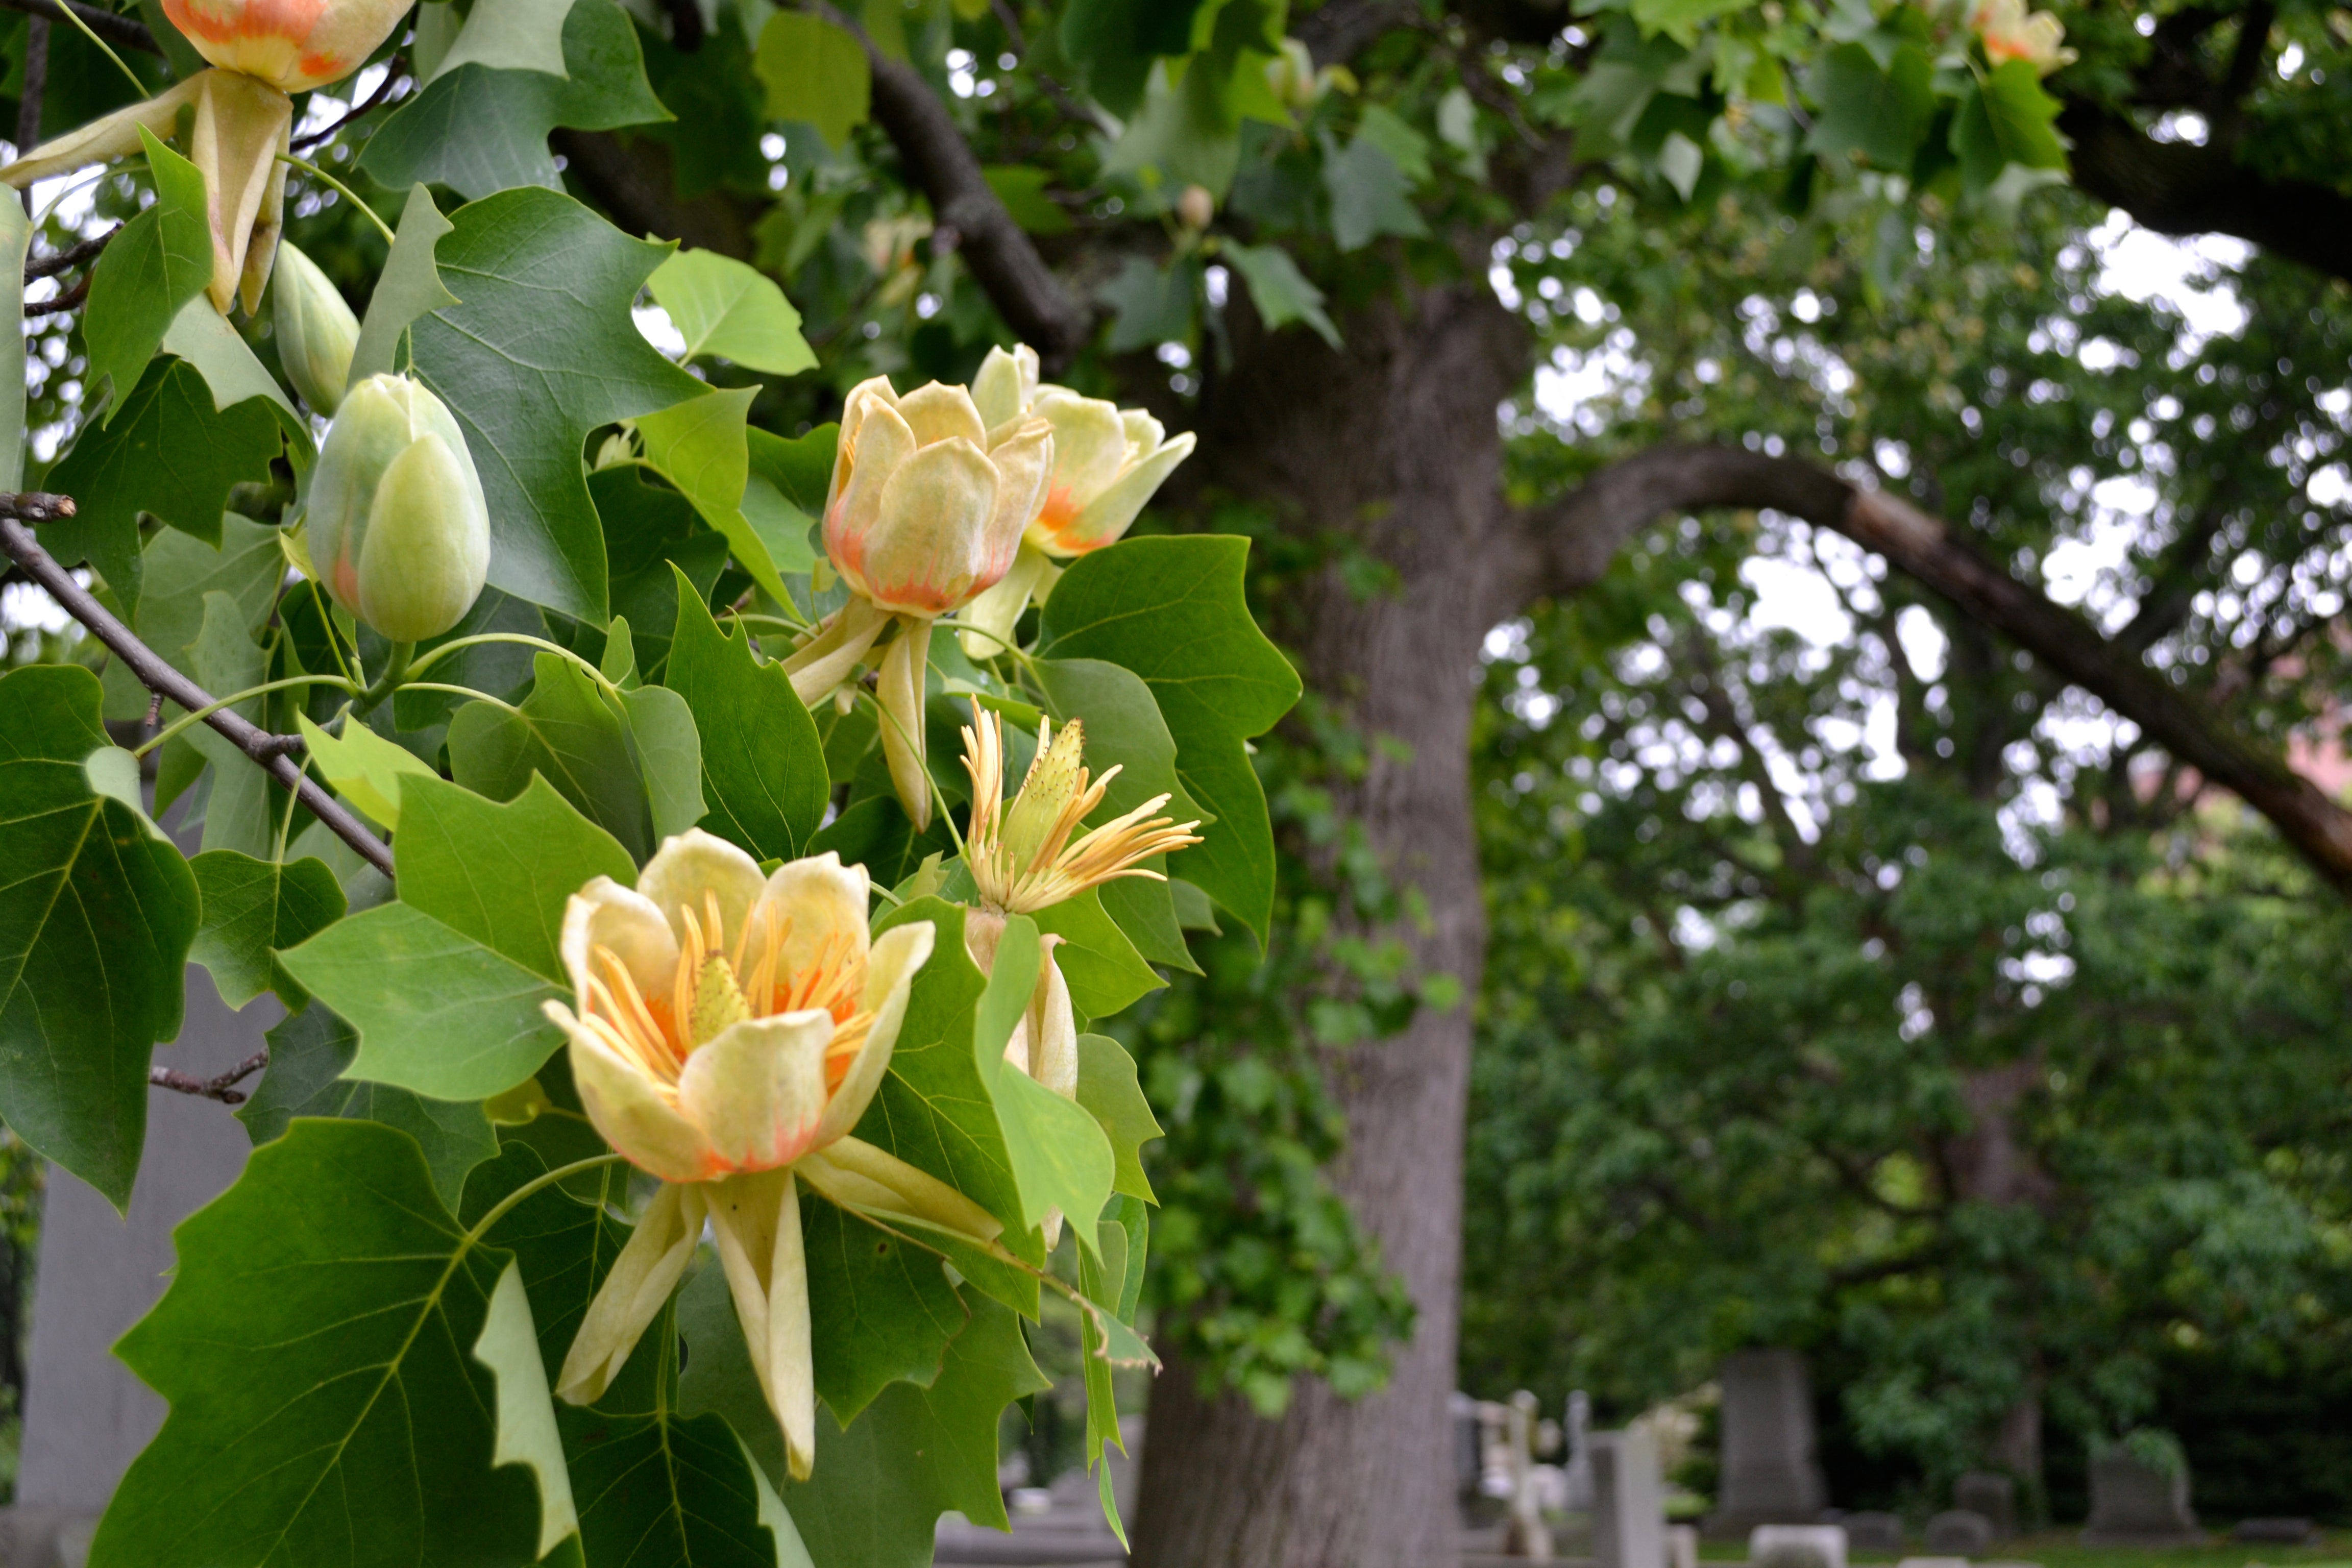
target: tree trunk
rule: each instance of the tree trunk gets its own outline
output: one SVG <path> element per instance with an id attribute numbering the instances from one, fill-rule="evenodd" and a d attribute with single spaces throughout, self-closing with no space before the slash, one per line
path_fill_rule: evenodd
<path id="1" fill-rule="evenodd" d="M 1276 611 L 1278 631 L 1301 658 L 1308 684 L 1340 709 L 1371 747 L 1362 779 L 1337 782 L 1339 813 L 1362 830 L 1399 887 L 1417 889 L 1428 919 L 1397 928 L 1423 973 L 1450 973 L 1475 997 L 1486 942 L 1469 784 L 1468 733 L 1480 639 L 1510 598 L 1492 537 L 1503 525 L 1496 406 L 1526 374 L 1527 339 L 1482 283 L 1467 283 L 1350 321 L 1345 352 L 1331 353 L 1294 331 L 1270 342 L 1239 324 L 1234 370 L 1214 388 L 1194 483 L 1271 501 L 1286 527 L 1306 536 L 1341 536 L 1394 571 L 1393 586 L 1366 595 L 1328 567 Z M 1351 1405 L 1318 1382 L 1303 1382 L 1284 1417 L 1262 1421 L 1238 1398 L 1200 1398 L 1192 1368 L 1173 1363 L 1153 1391 L 1135 1538 L 1137 1568 L 1437 1568 L 1454 1560 L 1454 1475 L 1446 1405 L 1455 1371 L 1462 1166 L 1471 1026 L 1468 1001 L 1444 1013 L 1424 1008 L 1400 1035 L 1332 1052 L 1328 1067 L 1350 1133 L 1334 1180 L 1412 1294 L 1419 1318 L 1384 1392 Z"/>

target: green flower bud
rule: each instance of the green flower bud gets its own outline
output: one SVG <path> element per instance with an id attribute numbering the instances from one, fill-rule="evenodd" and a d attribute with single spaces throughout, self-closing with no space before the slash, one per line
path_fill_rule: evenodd
<path id="1" fill-rule="evenodd" d="M 303 401 L 320 416 L 333 416 L 341 401 L 362 325 L 329 279 L 305 254 L 289 242 L 280 242 L 274 288 L 274 325 L 281 365 Z"/>
<path id="2" fill-rule="evenodd" d="M 310 478 L 306 508 L 308 547 L 330 595 L 393 642 L 415 642 L 443 633 L 464 616 L 484 586 L 490 552 L 485 496 L 462 435 L 446 406 L 429 391 L 404 375 L 377 374 L 352 387 L 330 429 Z"/>

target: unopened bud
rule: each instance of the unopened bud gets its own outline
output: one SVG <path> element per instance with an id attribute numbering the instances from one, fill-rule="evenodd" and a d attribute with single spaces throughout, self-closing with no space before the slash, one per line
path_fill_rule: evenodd
<path id="1" fill-rule="evenodd" d="M 281 240 L 274 282 L 273 318 L 280 363 L 295 389 L 313 411 L 332 417 L 341 404 L 361 329 L 359 321 L 326 275 L 298 247 Z"/>
<path id="2" fill-rule="evenodd" d="M 1195 184 L 1187 186 L 1178 198 L 1177 210 L 1181 221 L 1188 227 L 1196 231 L 1206 229 L 1213 219 L 1215 209 L 1214 198 L 1205 187 Z"/>
<path id="3" fill-rule="evenodd" d="M 484 586 L 490 552 L 486 499 L 461 432 L 443 403 L 408 377 L 379 374 L 352 387 L 327 436 L 310 481 L 306 513 L 309 549 L 328 591 L 337 601 L 394 642 L 415 642 L 445 632 L 465 616 Z"/>

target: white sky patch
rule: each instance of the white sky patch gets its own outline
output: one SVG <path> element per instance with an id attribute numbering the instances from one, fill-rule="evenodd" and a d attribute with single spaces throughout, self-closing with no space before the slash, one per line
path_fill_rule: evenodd
<path id="1" fill-rule="evenodd" d="M 675 362 L 683 360 L 687 353 L 687 342 L 665 309 L 658 304 L 649 302 L 637 306 L 633 311 L 633 319 L 639 332 L 653 347 Z"/>
<path id="2" fill-rule="evenodd" d="M 2138 226 L 2116 210 L 2087 237 L 2102 261 L 2099 289 L 2141 303 L 2160 297 L 2182 312 L 2189 348 L 2214 335 L 2236 336 L 2248 323 L 2248 313 L 2233 287 L 2219 273 L 2242 267 L 2252 256 L 2251 246 L 2235 238 L 2213 234 L 2178 240 Z"/>
<path id="3" fill-rule="evenodd" d="M 1742 563 L 1739 574 L 1755 597 L 1745 625 L 1752 633 L 1785 628 L 1820 647 L 1843 645 L 1853 637 L 1855 624 L 1829 579 L 1815 567 L 1780 557 L 1758 556 Z"/>

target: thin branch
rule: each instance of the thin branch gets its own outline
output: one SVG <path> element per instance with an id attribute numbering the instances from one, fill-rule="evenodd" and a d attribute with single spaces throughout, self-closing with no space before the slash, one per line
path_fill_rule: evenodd
<path id="1" fill-rule="evenodd" d="M 165 52 L 150 29 L 134 17 L 105 10 L 79 0 L 65 0 L 73 12 L 97 36 L 111 43 L 161 57 Z M 66 9 L 56 0 L 0 0 L 0 6 L 48 21 L 67 21 Z"/>
<path id="2" fill-rule="evenodd" d="M 2271 751 L 2243 737 L 2203 696 L 2179 689 L 2078 615 L 1982 557 L 1934 518 L 1888 491 L 1860 489 L 1834 473 L 1803 459 L 1701 444 L 1661 447 L 1601 468 L 1577 489 L 1521 515 L 1517 570 L 1498 574 L 1495 619 L 1500 621 L 1533 597 L 1572 593 L 1597 582 L 1625 539 L 1663 514 L 1714 507 L 1769 508 L 1845 534 L 1952 603 L 1977 624 L 1999 633 L 2143 730 L 2171 754 L 2236 794 L 2268 818 L 2327 882 L 2352 897 L 2352 815 Z"/>
<path id="3" fill-rule="evenodd" d="M 26 304 L 22 313 L 27 318 L 66 311 L 79 306 L 87 297 L 90 283 L 90 276 L 86 274 L 75 281 L 66 291 L 47 300 Z"/>
<path id="4" fill-rule="evenodd" d="M 73 501 L 65 496 L 34 492 L 0 496 L 0 547 L 68 614 L 84 626 L 151 690 L 191 711 L 210 707 L 214 699 L 146 646 L 79 584 L 37 542 L 26 521 L 47 521 L 75 515 Z M 394 873 L 390 850 L 362 822 L 308 777 L 286 754 L 286 737 L 273 736 L 226 708 L 209 713 L 203 721 L 294 793 L 302 805 L 389 879 Z"/>
<path id="5" fill-rule="evenodd" d="M 209 1079 L 202 1079 L 166 1067 L 151 1067 L 150 1085 L 168 1089 L 184 1094 L 213 1100 L 233 1106 L 245 1102 L 249 1096 L 233 1087 L 268 1065 L 269 1052 L 266 1047 L 236 1064 L 234 1068 Z"/>
<path id="6" fill-rule="evenodd" d="M 291 140 L 289 150 L 299 151 L 329 140 L 356 121 L 390 100 L 397 89 L 407 80 L 403 57 L 395 55 L 387 61 L 385 77 L 364 100 L 355 105 L 335 121 L 322 129 Z"/>
<path id="7" fill-rule="evenodd" d="M 68 270 L 99 256 L 121 230 L 122 226 L 117 225 L 103 234 L 79 242 L 65 249 L 47 256 L 29 258 L 24 268 L 24 277 L 26 283 Z"/>

